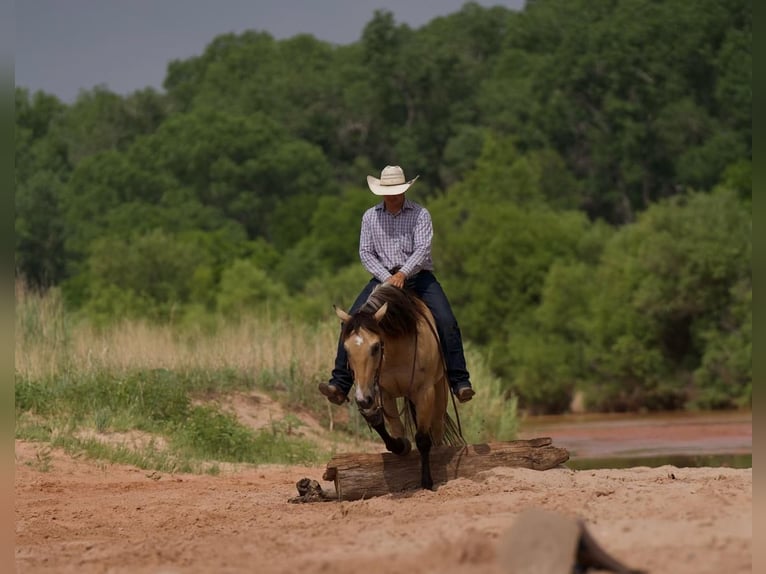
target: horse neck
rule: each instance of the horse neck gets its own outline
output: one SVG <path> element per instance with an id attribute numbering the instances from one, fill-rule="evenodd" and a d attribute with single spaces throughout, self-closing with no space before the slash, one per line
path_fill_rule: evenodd
<path id="1" fill-rule="evenodd" d="M 393 368 L 416 372 L 420 371 L 419 366 L 429 365 L 433 364 L 435 371 L 427 367 L 427 372 L 438 375 L 443 366 L 443 360 L 437 332 L 434 325 L 429 321 L 430 318 L 421 317 L 418 321 L 418 327 L 415 333 L 394 338 L 383 333 L 381 337 L 384 347 L 384 354 L 382 366 L 383 371 Z"/>

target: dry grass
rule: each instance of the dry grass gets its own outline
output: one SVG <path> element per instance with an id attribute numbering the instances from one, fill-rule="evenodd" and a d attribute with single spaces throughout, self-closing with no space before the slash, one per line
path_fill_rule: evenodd
<path id="1" fill-rule="evenodd" d="M 265 321 L 255 318 L 248 318 L 235 325 L 222 325 L 215 334 L 195 333 L 178 334 L 175 327 L 136 322 L 128 322 L 117 325 L 104 333 L 83 325 L 73 331 L 71 346 L 73 367 L 78 370 L 102 369 L 113 370 L 125 370 L 133 368 L 200 369 L 206 370 L 231 369 L 244 372 L 272 370 L 297 362 L 301 371 L 308 372 L 328 370 L 337 335 L 330 329 L 312 329 L 300 324 L 283 321 Z"/>
<path id="2" fill-rule="evenodd" d="M 289 367 L 303 374 L 330 372 L 337 342 L 337 326 L 333 320 L 314 327 L 288 319 L 283 320 L 243 317 L 233 324 L 218 319 L 214 329 L 182 329 L 177 326 L 152 324 L 144 321 L 124 321 L 105 329 L 97 329 L 85 322 L 72 323 L 66 318 L 60 296 L 54 290 L 43 296 L 16 286 L 16 311 L 15 371 L 29 379 L 41 379 L 65 371 L 82 373 L 103 372 L 124 372 L 137 369 L 202 370 L 234 370 L 245 373 L 280 370 Z"/>
<path id="3" fill-rule="evenodd" d="M 57 369 L 56 365 L 66 357 L 68 350 L 68 329 L 65 323 L 65 315 L 61 298 L 55 290 L 48 295 L 43 296 L 26 288 L 23 282 L 17 281 L 15 287 L 15 352 L 14 357 L 16 374 L 43 376 L 53 374 Z"/>

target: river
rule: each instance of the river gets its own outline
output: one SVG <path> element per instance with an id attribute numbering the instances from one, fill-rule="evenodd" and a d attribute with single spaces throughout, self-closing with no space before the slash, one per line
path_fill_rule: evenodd
<path id="1" fill-rule="evenodd" d="M 552 437 L 554 446 L 566 448 L 570 455 L 569 467 L 578 469 L 647 466 L 653 467 L 669 464 L 679 467 L 722 466 L 745 468 L 752 468 L 752 413 L 747 411 L 693 413 L 681 412 L 642 414 L 597 414 L 542 416 L 531 416 L 521 419 L 519 438 Z"/>

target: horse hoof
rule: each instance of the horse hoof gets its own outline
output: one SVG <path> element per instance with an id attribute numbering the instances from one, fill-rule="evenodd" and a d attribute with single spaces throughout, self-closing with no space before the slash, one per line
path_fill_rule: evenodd
<path id="1" fill-rule="evenodd" d="M 400 438 L 399 440 L 401 447 L 397 450 L 392 450 L 393 453 L 399 456 L 404 456 L 410 453 L 411 449 L 411 442 L 406 438 Z"/>

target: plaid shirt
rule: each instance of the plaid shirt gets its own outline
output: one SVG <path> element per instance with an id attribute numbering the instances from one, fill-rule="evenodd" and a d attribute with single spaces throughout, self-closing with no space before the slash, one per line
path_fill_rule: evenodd
<path id="1" fill-rule="evenodd" d="M 431 216 L 427 209 L 412 201 L 405 199 L 402 209 L 398 214 L 392 214 L 386 211 L 383 202 L 367 210 L 362 219 L 359 249 L 360 258 L 364 267 L 382 283 L 392 274 L 388 270 L 398 266 L 407 278 L 423 270 L 433 270 L 433 263 L 431 257 L 431 246 L 433 231 Z"/>

